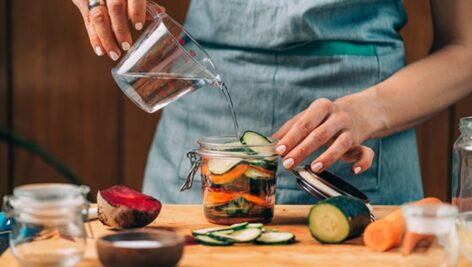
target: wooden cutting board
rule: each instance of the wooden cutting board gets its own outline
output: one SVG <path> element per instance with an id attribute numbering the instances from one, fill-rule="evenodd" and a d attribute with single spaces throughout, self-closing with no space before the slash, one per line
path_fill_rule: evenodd
<path id="1" fill-rule="evenodd" d="M 306 219 L 310 206 L 302 205 L 277 205 L 275 212 L 275 217 L 272 223 L 268 227 L 282 231 L 289 231 L 296 234 L 297 243 L 291 245 L 267 246 L 261 246 L 248 244 L 225 247 L 211 247 L 200 245 L 185 246 L 183 257 L 179 263 L 179 267 L 203 266 L 207 267 L 252 266 L 336 266 L 364 267 L 369 266 L 405 266 L 405 258 L 399 253 L 398 249 L 383 253 L 377 253 L 371 252 L 362 245 L 362 240 L 358 238 L 339 245 L 328 245 L 319 243 L 311 237 L 306 224 Z M 173 230 L 182 235 L 189 235 L 191 230 L 216 226 L 207 222 L 204 218 L 201 205 L 164 205 L 159 217 L 148 227 Z M 84 259 L 76 266 L 81 267 L 97 267 L 101 265 L 97 258 L 95 246 L 95 239 L 91 238 L 87 244 L 87 249 Z M 419 266 L 435 266 L 435 261 L 437 254 L 435 249 L 431 249 L 426 252 L 416 253 L 409 258 Z M 8 249 L 0 258 L 0 267 L 15 267 L 19 265 Z M 111 232 L 98 221 L 92 221 L 90 225 L 95 238 Z M 392 211 L 396 207 L 382 206 L 375 206 L 374 211 L 378 219 Z M 460 266 L 469 266 L 462 258 Z"/>

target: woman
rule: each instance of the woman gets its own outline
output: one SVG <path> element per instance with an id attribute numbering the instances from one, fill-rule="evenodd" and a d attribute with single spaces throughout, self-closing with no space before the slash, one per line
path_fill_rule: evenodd
<path id="1" fill-rule="evenodd" d="M 204 47 L 220 70 L 222 78 L 229 87 L 240 123 L 245 128 L 268 134 L 275 132 L 274 137 L 278 139 L 277 151 L 282 157 L 283 166 L 288 169 L 300 164 L 311 164 L 312 171 L 319 172 L 328 168 L 362 190 L 377 204 L 399 204 L 422 197 L 422 191 L 415 137 L 412 127 L 472 92 L 472 0 L 431 1 L 434 20 L 434 45 L 432 54 L 408 66 L 404 67 L 404 48 L 399 32 L 406 20 L 401 0 L 326 0 L 322 1 L 302 0 L 192 0 L 185 26 Z M 232 129 L 232 122 L 225 101 L 218 90 L 204 89 L 184 97 L 168 106 L 163 113 L 149 156 L 144 185 L 144 191 L 166 202 L 192 203 L 201 201 L 201 192 L 197 185 L 190 192 L 178 193 L 178 189 L 190 167 L 184 153 L 195 147 L 197 138 L 213 135 L 229 134 L 227 129 Z M 145 18 L 146 0 L 109 0 L 104 3 L 92 1 L 87 9 L 87 0 L 73 0 L 82 13 L 93 49 L 100 56 L 106 54 L 114 61 L 121 56 L 120 48 L 127 50 L 132 42 L 127 20 L 138 30 L 142 30 Z M 310 203 L 314 201 L 309 195 L 298 188 L 293 178 L 285 171 L 279 170 L 277 201 L 281 203 Z M 352 169 L 338 159 L 354 162 Z"/>

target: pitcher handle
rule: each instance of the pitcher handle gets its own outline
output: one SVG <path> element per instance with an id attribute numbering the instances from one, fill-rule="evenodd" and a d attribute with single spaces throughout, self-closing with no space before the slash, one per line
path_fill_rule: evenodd
<path id="1" fill-rule="evenodd" d="M 192 186 L 194 179 L 196 173 L 200 167 L 201 163 L 201 159 L 198 154 L 197 150 L 192 150 L 187 153 L 187 157 L 189 158 L 191 164 L 191 168 L 187 176 L 183 185 L 181 186 L 180 191 L 184 191 L 189 190 Z"/>

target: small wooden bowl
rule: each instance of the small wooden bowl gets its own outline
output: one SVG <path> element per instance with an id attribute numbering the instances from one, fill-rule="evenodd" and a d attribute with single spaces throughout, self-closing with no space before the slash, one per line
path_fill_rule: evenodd
<path id="1" fill-rule="evenodd" d="M 162 230 L 149 230 L 130 230 L 104 236 L 99 238 L 97 242 L 97 246 L 98 256 L 102 264 L 108 267 L 127 267 L 131 266 L 148 267 L 160 266 L 165 267 L 175 266 L 180 259 L 183 253 L 184 239 L 173 232 Z"/>

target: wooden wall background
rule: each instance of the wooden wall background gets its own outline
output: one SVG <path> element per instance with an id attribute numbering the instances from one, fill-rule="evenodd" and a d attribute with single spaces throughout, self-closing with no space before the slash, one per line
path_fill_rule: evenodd
<path id="1" fill-rule="evenodd" d="M 136 189 L 140 189 L 149 146 L 160 114 L 149 115 L 141 111 L 126 99 L 114 83 L 109 72 L 114 63 L 109 60 L 96 57 L 89 45 L 79 12 L 69 0 L 41 0 L 37 1 L 19 0 L 0 0 L 0 124 L 9 128 L 22 135 L 34 140 L 71 167 L 94 191 L 115 184 L 125 184 Z M 449 190 L 450 154 L 452 143 L 458 135 L 457 128 L 458 118 L 472 114 L 472 96 L 438 114 L 432 119 L 417 128 L 424 184 L 426 194 L 447 199 Z M 62 177 L 36 157 L 0 142 L 0 195 L 4 195 L 17 185 L 34 182 L 65 181 Z M 403 32 L 407 45 L 408 63 L 426 55 L 432 39 L 429 3 L 425 0 L 406 0 L 405 3 L 410 20 Z M 168 13 L 180 20 L 184 19 L 188 1 L 163 0 L 159 2 L 168 8 Z"/>

